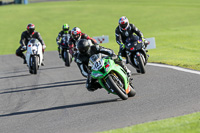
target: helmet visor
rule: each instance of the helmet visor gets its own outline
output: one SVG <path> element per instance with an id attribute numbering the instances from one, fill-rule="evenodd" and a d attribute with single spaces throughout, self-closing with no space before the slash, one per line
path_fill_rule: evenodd
<path id="1" fill-rule="evenodd" d="M 28 29 L 28 31 L 31 35 L 34 31 L 34 29 Z"/>
<path id="2" fill-rule="evenodd" d="M 125 24 L 120 24 L 120 27 L 124 29 L 128 26 L 128 23 L 123 23 Z"/>
<path id="3" fill-rule="evenodd" d="M 90 50 L 89 51 L 90 47 L 88 46 L 86 47 L 80 48 L 78 49 L 81 54 L 87 55 L 88 54 Z"/>
<path id="4" fill-rule="evenodd" d="M 77 35 L 73 34 L 72 33 L 72 37 L 76 40 L 80 37 L 80 34 L 75 34 Z"/>
<path id="5" fill-rule="evenodd" d="M 87 49 L 79 49 L 79 51 L 82 55 L 83 54 L 87 53 Z"/>

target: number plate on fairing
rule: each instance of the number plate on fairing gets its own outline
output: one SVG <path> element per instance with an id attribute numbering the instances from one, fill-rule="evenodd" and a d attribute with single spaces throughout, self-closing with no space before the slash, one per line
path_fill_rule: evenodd
<path id="1" fill-rule="evenodd" d="M 103 66 L 104 65 L 104 61 L 102 59 L 100 60 L 95 62 L 93 66 L 92 65 L 92 69 L 96 71 L 100 70 Z"/>

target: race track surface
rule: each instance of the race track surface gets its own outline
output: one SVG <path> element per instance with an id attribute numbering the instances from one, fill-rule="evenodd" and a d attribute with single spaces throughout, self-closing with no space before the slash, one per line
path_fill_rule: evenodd
<path id="1" fill-rule="evenodd" d="M 157 120 L 178 116 L 200 111 L 200 102 L 199 98 L 200 94 L 200 75 L 174 70 L 173 69 L 147 65 L 146 68 L 146 74 L 137 74 L 134 68 L 128 65 L 128 66 L 132 71 L 132 76 L 135 87 L 137 93 L 135 97 L 129 99 L 124 101 L 115 95 L 109 94 L 103 89 L 100 89 L 94 92 L 89 92 L 85 87 L 85 83 L 86 79 L 81 75 L 77 65 L 73 62 L 71 67 L 65 67 L 63 61 L 58 56 L 57 51 L 45 52 L 45 66 L 41 67 L 37 75 L 33 75 L 29 74 L 27 65 L 22 64 L 23 60 L 13 55 L 1 55 L 0 58 L 1 65 L 0 66 L 0 133 L 91 133 L 114 129 Z"/>

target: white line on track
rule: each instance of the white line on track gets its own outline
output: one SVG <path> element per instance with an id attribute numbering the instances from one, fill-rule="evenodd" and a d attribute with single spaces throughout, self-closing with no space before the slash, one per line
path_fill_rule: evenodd
<path id="1" fill-rule="evenodd" d="M 167 65 L 163 64 L 151 63 L 147 63 L 147 65 L 161 67 L 174 69 L 180 71 L 191 73 L 200 75 L 200 71 L 191 70 L 183 68 L 180 67 Z"/>

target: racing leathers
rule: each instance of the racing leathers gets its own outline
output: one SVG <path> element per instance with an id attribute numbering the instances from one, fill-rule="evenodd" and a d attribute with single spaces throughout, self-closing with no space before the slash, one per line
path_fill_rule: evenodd
<path id="1" fill-rule="evenodd" d="M 126 72 L 130 74 L 130 71 L 125 65 L 118 57 L 114 52 L 113 50 L 106 48 L 103 47 L 98 45 L 94 45 L 90 46 L 90 49 L 88 53 L 86 54 L 84 54 L 78 53 L 77 57 L 76 62 L 80 70 L 82 75 L 85 77 L 87 77 L 86 86 L 86 87 L 89 91 L 93 91 L 99 88 L 102 88 L 100 84 L 98 83 L 96 79 L 92 79 L 91 74 L 89 69 L 88 71 L 88 65 L 89 59 L 92 55 L 101 53 L 109 56 L 114 60 L 116 64 L 120 65 Z"/>
<path id="2" fill-rule="evenodd" d="M 133 35 L 134 39 L 137 40 L 139 39 L 144 41 L 144 38 L 142 32 L 133 24 L 129 24 L 129 28 L 128 26 L 127 30 L 123 30 L 118 26 L 115 30 L 116 41 L 120 46 L 119 53 L 117 53 L 123 57 L 126 57 L 125 47 L 126 43 L 126 39 Z"/>
<path id="3" fill-rule="evenodd" d="M 27 50 L 26 49 L 26 48 L 29 41 L 33 38 L 35 38 L 39 40 L 43 47 L 43 53 L 44 55 L 44 50 L 46 47 L 46 46 L 39 32 L 34 31 L 32 34 L 29 34 L 28 31 L 24 31 L 21 35 L 20 44 L 19 48 L 16 50 L 16 55 L 24 59 L 24 64 L 26 64 L 25 55 L 22 53 Z"/>
<path id="4" fill-rule="evenodd" d="M 63 29 L 62 31 L 60 31 L 56 39 L 57 45 L 58 45 L 58 49 L 59 57 L 61 58 L 60 48 L 61 42 L 63 38 L 64 37 L 68 34 L 71 36 L 71 30 L 67 31 L 69 32 L 67 33 L 64 33 Z"/>

